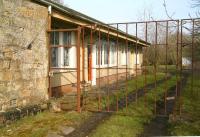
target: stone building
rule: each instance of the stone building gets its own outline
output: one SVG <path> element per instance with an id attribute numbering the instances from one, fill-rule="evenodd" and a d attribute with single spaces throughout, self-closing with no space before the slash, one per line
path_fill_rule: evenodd
<path id="1" fill-rule="evenodd" d="M 118 30 L 116 28 L 110 27 L 99 21 L 71 9 L 49 0 L 0 0 L 0 110 L 5 110 L 11 107 L 20 106 L 37 103 L 47 100 L 52 96 L 60 96 L 67 92 L 71 92 L 76 91 L 77 75 L 80 75 L 80 83 L 89 83 L 94 86 L 97 85 L 106 78 L 109 77 L 111 83 L 115 81 L 117 75 L 120 77 L 127 73 L 130 75 L 134 75 L 134 69 L 127 72 L 125 67 L 132 68 L 136 66 L 141 67 L 142 61 L 142 47 L 149 45 L 142 40 Z M 113 69 L 107 69 L 111 67 L 113 68 L 118 67 L 123 68 L 117 71 Z M 77 44 L 80 48 L 79 55 L 77 53 Z M 77 73 L 76 66 L 79 66 L 80 73 Z M 107 40 L 108 29 L 110 37 L 108 45 L 108 38 Z M 116 48 L 117 43 L 119 47 L 117 52 Z M 137 43 L 137 55 L 136 52 L 136 41 Z M 65 31 L 68 29 L 72 29 L 72 31 Z M 101 33 L 101 38 L 97 35 Z M 99 39 L 101 44 L 97 44 Z M 76 60 L 78 56 L 81 60 Z M 83 25 L 84 27 L 84 36 L 83 33 Z M 118 42 L 115 38 L 119 38 Z M 77 65 L 77 61 L 81 62 Z M 76 30 L 81 32 L 79 34 Z M 91 37 L 91 31 L 92 33 L 92 40 Z M 104 85 L 103 81 L 101 84 Z"/>

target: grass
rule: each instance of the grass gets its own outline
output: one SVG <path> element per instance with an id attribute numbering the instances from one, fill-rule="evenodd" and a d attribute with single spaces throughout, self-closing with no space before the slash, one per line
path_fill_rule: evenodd
<path id="1" fill-rule="evenodd" d="M 157 71 L 160 72 L 165 72 L 166 70 L 166 66 L 167 68 L 167 72 L 175 72 L 176 68 L 176 66 L 174 65 L 166 65 L 168 66 L 164 65 L 157 65 L 156 68 Z M 154 66 L 147 66 L 143 68 L 146 69 L 148 72 L 153 73 L 154 73 Z"/>
<path id="2" fill-rule="evenodd" d="M 123 137 L 121 136 L 128 137 L 133 137 L 139 135 L 137 134 L 141 134 L 144 128 L 144 124 L 149 123 L 152 118 L 154 117 L 153 113 L 154 103 L 154 98 L 156 95 L 157 99 L 160 99 L 164 92 L 165 83 L 164 83 L 157 86 L 156 90 L 154 89 L 150 90 L 146 95 L 147 102 L 148 102 L 146 107 L 145 108 L 144 97 L 139 98 L 138 102 L 137 103 L 135 102 L 129 105 L 127 109 L 123 109 L 118 112 L 125 112 L 130 115 L 121 115 L 119 114 L 111 116 L 110 118 L 97 127 L 97 129 L 91 133 L 90 137 L 103 137 L 101 136 L 108 137 Z M 176 77 L 174 76 L 168 80 L 167 83 L 167 89 L 175 85 Z"/>
<path id="3" fill-rule="evenodd" d="M 60 125 L 61 126 L 63 125 L 68 126 L 76 126 L 80 125 L 83 121 L 91 115 L 91 113 L 87 112 L 80 113 L 74 112 L 64 112 L 58 113 L 48 112 L 44 112 L 34 116 L 26 117 L 18 121 L 3 128 L 0 128 L 0 136 L 3 137 L 42 137 L 46 136 L 49 131 L 57 131 Z"/>
<path id="4" fill-rule="evenodd" d="M 109 96 L 109 100 L 108 102 L 108 98 L 107 94 L 101 97 L 101 108 L 106 109 L 107 105 L 107 104 L 111 104 L 117 101 L 117 95 L 119 100 L 124 97 L 128 94 L 132 92 L 136 92 L 136 89 L 140 89 L 140 88 L 144 87 L 144 83 L 145 75 L 139 75 L 141 76 L 137 76 L 137 80 L 135 79 L 128 80 L 127 85 L 127 86 L 125 85 L 120 87 L 121 89 L 117 92 L 111 93 Z M 86 103 L 86 108 L 89 110 L 98 110 L 98 98 L 97 100 L 91 99 L 87 105 Z M 146 77 L 146 84 L 150 84 L 154 83 L 155 77 L 154 79 L 154 74 L 147 74 Z M 157 81 L 158 81 L 164 78 L 165 76 L 165 74 L 163 73 L 156 73 Z M 136 85 L 137 83 L 137 87 Z M 96 97 L 96 94 L 95 95 Z"/>
<path id="5" fill-rule="evenodd" d="M 86 119 L 92 115 L 92 113 L 85 111 L 78 113 L 73 111 L 71 112 L 64 112 L 58 113 L 48 112 L 44 112 L 37 115 L 36 116 L 26 117 L 18 121 L 3 128 L 0 128 L 0 136 L 5 137 L 42 137 L 46 135 L 50 131 L 57 131 L 59 127 L 63 125 L 76 127 L 83 123 Z M 144 107 L 144 98 L 139 98 L 137 105 L 133 103 L 129 106 L 127 110 L 123 109 L 119 111 L 123 112 L 127 111 L 127 112 L 131 113 L 131 116 L 126 116 L 114 115 L 107 121 L 98 127 L 97 131 L 100 130 L 101 133 L 97 132 L 93 135 L 100 136 L 104 136 L 104 132 L 110 136 L 116 136 L 116 137 L 120 135 L 127 136 L 139 133 L 143 130 L 143 124 L 148 122 L 153 116 L 152 111 L 153 96 L 160 96 L 157 93 L 163 93 L 163 87 L 161 85 L 157 87 L 156 93 L 155 95 L 153 91 L 148 93 L 148 103 L 149 101 L 148 107 Z M 136 91 L 136 80 L 129 80 L 127 84 L 128 84 L 127 93 L 134 92 Z M 144 75 L 142 75 L 137 77 L 137 89 L 144 87 Z M 154 76 L 155 75 L 151 74 L 146 75 L 147 80 L 147 84 L 154 83 Z M 119 99 L 125 97 L 125 87 L 117 93 L 118 95 Z M 165 75 L 164 73 L 157 73 L 157 80 L 163 79 Z M 111 96 L 110 103 L 116 102 L 116 96 Z M 101 104 L 105 106 L 107 100 L 104 97 Z M 97 101 L 94 101 L 89 104 L 97 107 Z M 172 84 L 168 83 L 168 87 Z M 171 80 L 167 81 L 170 82 Z"/>
<path id="6" fill-rule="evenodd" d="M 8 127 L 0 128 L 0 136 L 5 137 L 11 137 L 9 136 L 16 137 L 42 137 L 46 135 L 49 131 L 57 131 L 59 126 L 65 125 L 72 126 L 77 126 L 81 124 L 87 118 L 93 114 L 90 113 L 85 111 L 81 113 L 82 114 L 75 112 L 60 112 L 62 113 L 45 112 L 41 113 L 35 116 L 26 117 L 7 126 Z M 128 81 L 128 92 L 133 92 L 135 89 L 135 80 L 132 80 Z M 137 81 L 138 85 L 137 83 L 138 88 L 144 87 L 143 86 L 144 76 L 142 75 L 143 76 L 138 76 Z M 153 83 L 154 78 L 152 74 L 146 75 L 147 79 L 147 84 Z M 165 74 L 161 73 L 157 73 L 158 80 L 163 78 Z M 119 92 L 119 97 L 123 97 L 124 96 L 124 92 Z M 114 97 L 111 99 L 112 103 L 115 99 Z"/>
<path id="7" fill-rule="evenodd" d="M 171 122 L 169 131 L 170 131 L 172 135 L 179 136 L 199 136 L 200 134 L 200 92 L 199 94 L 200 88 L 200 76 L 199 74 L 195 74 L 194 78 L 193 91 L 191 89 L 191 81 L 192 77 L 190 76 L 188 80 L 185 88 L 182 94 L 182 99 L 180 100 L 183 100 L 182 111 L 181 118 Z M 177 108 L 179 106 L 178 102 L 177 104 Z"/>

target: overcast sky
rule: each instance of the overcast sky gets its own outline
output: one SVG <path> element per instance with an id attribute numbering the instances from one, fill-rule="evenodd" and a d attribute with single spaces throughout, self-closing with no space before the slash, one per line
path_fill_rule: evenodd
<path id="1" fill-rule="evenodd" d="M 112 23 L 133 21 L 137 21 L 142 18 L 143 18 L 144 14 L 143 14 L 145 10 L 149 13 L 150 12 L 153 18 L 158 19 L 167 19 L 163 5 L 163 0 L 64 0 L 64 3 L 69 7 L 82 13 L 106 23 Z M 192 0 L 166 0 L 167 8 L 170 15 L 174 13 L 173 17 L 174 19 L 189 18 L 189 14 L 194 17 L 195 17 L 195 10 L 197 9 L 192 8 Z"/>

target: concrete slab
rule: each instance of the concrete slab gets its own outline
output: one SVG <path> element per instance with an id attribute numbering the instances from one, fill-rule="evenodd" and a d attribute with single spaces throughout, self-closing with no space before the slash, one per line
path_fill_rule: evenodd
<path id="1" fill-rule="evenodd" d="M 67 135 L 74 131 L 75 129 L 76 128 L 65 126 L 61 127 L 59 127 L 59 129 L 63 135 Z"/>

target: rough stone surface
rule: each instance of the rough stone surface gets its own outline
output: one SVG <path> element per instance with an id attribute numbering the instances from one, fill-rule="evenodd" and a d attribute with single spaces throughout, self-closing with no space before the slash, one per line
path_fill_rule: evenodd
<path id="1" fill-rule="evenodd" d="M 29 0 L 0 0 L 0 111 L 5 110 L 14 105 L 20 106 L 21 105 L 26 105 L 40 102 L 47 99 L 48 81 L 47 77 L 48 75 L 48 52 L 46 38 L 47 17 L 48 13 L 47 8 L 32 2 Z"/>

